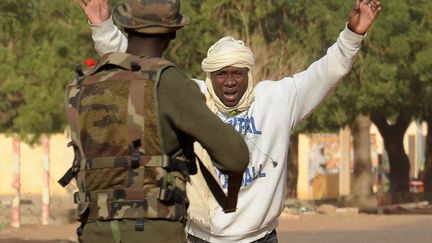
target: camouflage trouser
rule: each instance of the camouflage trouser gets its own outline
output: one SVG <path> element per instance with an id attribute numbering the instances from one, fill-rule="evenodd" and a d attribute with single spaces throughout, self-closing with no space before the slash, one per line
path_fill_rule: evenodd
<path id="1" fill-rule="evenodd" d="M 144 231 L 136 231 L 135 228 L 136 220 L 113 220 L 111 221 L 99 221 L 87 222 L 83 227 L 81 236 L 78 236 L 79 242 L 86 243 L 95 243 L 99 242 L 108 243 L 132 243 L 139 242 L 172 243 L 186 243 L 186 238 L 184 230 L 184 224 L 176 221 L 160 220 L 146 220 L 144 224 Z"/>

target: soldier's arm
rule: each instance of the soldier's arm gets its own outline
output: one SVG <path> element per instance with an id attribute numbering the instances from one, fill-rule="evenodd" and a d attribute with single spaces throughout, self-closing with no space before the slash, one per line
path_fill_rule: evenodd
<path id="1" fill-rule="evenodd" d="M 161 81 L 158 88 L 159 104 L 161 115 L 166 117 L 171 125 L 182 132 L 194 138 L 205 148 L 218 169 L 224 172 L 230 172 L 243 173 L 249 161 L 249 154 L 248 149 L 241 135 L 230 126 L 224 123 L 214 114 L 210 111 L 205 103 L 205 98 L 201 93 L 197 85 L 176 68 L 168 68 L 161 77 Z"/>

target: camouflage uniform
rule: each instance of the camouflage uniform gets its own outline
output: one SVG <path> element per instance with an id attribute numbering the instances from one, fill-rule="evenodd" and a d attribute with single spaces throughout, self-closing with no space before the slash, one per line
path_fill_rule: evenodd
<path id="1" fill-rule="evenodd" d="M 111 53 L 103 56 L 95 67 L 88 70 L 77 70 L 79 75 L 68 84 L 66 91 L 66 106 L 72 140 L 71 144 L 75 150 L 75 160 L 69 174 L 76 178 L 79 190 L 74 196 L 78 206 L 78 218 L 82 223 L 78 233 L 80 242 L 185 242 L 184 225 L 188 203 L 185 191 L 185 187 L 189 174 L 196 171 L 193 153 L 193 142 L 198 141 L 208 150 L 216 165 L 221 171 L 243 173 L 248 161 L 248 151 L 242 137 L 229 126 L 220 121 L 207 107 L 198 87 L 171 63 L 159 58 L 137 57 L 129 54 Z M 114 9 L 114 18 L 126 28 L 139 32 L 150 34 L 170 33 L 186 24 L 188 19 L 178 14 L 179 1 L 167 0 L 155 1 L 129 0 Z M 172 21 L 161 18 L 155 20 L 148 6 L 156 8 L 163 16 L 177 11 Z M 142 21 L 145 17 L 143 13 L 153 17 L 152 24 Z M 62 178 L 62 184 L 66 184 L 68 179 Z M 154 22 L 166 23 L 159 25 Z"/>

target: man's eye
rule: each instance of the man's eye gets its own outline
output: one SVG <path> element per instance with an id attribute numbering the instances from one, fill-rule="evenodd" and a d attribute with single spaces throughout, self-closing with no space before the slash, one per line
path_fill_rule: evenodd
<path id="1" fill-rule="evenodd" d="M 233 73 L 233 76 L 237 78 L 240 78 L 246 76 L 246 73 L 242 72 L 237 72 Z"/>

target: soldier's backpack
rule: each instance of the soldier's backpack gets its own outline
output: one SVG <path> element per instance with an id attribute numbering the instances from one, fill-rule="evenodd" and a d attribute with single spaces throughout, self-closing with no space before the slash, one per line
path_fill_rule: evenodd
<path id="1" fill-rule="evenodd" d="M 75 149 L 75 157 L 73 165 L 59 183 L 65 186 L 75 177 L 79 191 L 73 195 L 78 206 L 77 214 L 79 221 L 121 219 L 164 219 L 180 221 L 184 220 L 188 203 L 184 187 L 190 172 L 196 171 L 195 163 L 181 156 L 169 156 L 163 153 L 158 120 L 156 91 L 161 71 L 173 64 L 158 58 L 139 58 L 125 53 L 111 53 L 103 56 L 96 66 L 86 71 L 78 70 L 78 77 L 71 81 L 66 88 L 66 105 L 72 141 L 70 145 Z"/>

